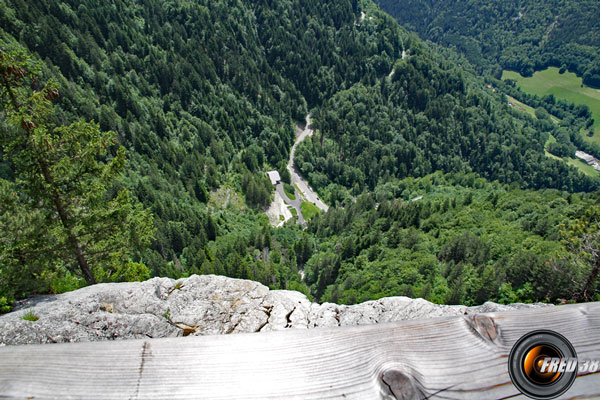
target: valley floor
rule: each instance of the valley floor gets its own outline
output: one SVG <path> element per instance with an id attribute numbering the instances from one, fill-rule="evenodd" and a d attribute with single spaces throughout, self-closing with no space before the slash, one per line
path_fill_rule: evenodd
<path id="1" fill-rule="evenodd" d="M 302 203 L 309 202 L 313 204 L 325 213 L 329 207 L 325 204 L 302 176 L 294 163 L 294 156 L 297 146 L 305 139 L 314 134 L 310 120 L 310 115 L 307 115 L 305 128 L 296 125 L 296 140 L 292 148 L 287 166 L 291 179 L 291 184 L 294 185 L 296 198 L 292 201 L 285 193 L 282 181 L 276 185 L 276 191 L 274 199 L 267 211 L 272 226 L 281 226 L 293 216 L 288 207 L 295 209 L 299 224 L 305 224 L 305 219 L 302 214 Z"/>

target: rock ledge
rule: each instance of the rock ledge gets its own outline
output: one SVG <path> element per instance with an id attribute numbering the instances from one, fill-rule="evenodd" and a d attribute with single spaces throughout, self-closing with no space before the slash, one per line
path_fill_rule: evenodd
<path id="1" fill-rule="evenodd" d="M 21 302 L 13 312 L 0 316 L 0 345 L 147 338 L 250 332 L 260 332 L 293 328 L 303 329 L 321 327 L 359 325 L 447 316 L 503 311 L 531 307 L 548 306 L 543 304 L 528 305 L 522 304 L 502 305 L 490 302 L 474 307 L 438 305 L 424 300 L 405 297 L 389 297 L 350 306 L 327 303 L 322 304 L 312 303 L 302 293 L 283 290 L 272 290 L 257 282 L 211 275 L 195 276 L 183 279 L 155 278 L 143 282 L 98 284 L 60 295 L 40 296 Z M 26 321 L 21 318 L 30 311 L 39 318 L 36 322 Z"/>

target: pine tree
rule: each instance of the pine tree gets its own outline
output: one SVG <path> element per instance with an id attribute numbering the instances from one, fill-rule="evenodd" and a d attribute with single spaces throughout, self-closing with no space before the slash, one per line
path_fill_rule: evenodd
<path id="1" fill-rule="evenodd" d="M 125 166 L 125 148 L 119 147 L 114 154 L 111 150 L 116 144 L 116 132 L 101 132 L 97 124 L 81 121 L 62 126 L 53 122 L 53 102 L 60 96 L 57 87 L 51 82 L 42 87 L 38 82 L 39 68 L 24 52 L 6 53 L 0 50 L 0 117 L 2 121 L 0 144 L 5 160 L 11 163 L 16 178 L 14 182 L 2 182 L 3 186 L 11 188 L 11 196 L 0 196 L 0 208 L 6 211 L 0 220 L 0 259 L 3 269 L 11 269 L 17 273 L 36 267 L 35 277 L 50 267 L 65 266 L 74 274 L 82 276 L 89 285 L 101 280 L 132 279 L 130 268 L 139 269 L 140 264 L 130 262 L 135 252 L 147 246 L 154 232 L 152 215 L 131 199 L 128 189 L 117 190 L 116 186 Z"/>

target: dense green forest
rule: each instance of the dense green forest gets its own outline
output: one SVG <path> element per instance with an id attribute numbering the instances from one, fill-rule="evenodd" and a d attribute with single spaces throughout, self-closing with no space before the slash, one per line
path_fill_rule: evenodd
<path id="1" fill-rule="evenodd" d="M 35 293 L 57 293 L 95 281 L 134 280 L 154 276 L 181 276 L 212 273 L 257 280 L 272 287 L 300 290 L 319 300 L 357 301 L 392 294 L 420 296 L 439 302 L 588 299 L 597 292 L 597 279 L 586 285 L 595 268 L 569 240 L 588 240 L 589 227 L 597 223 L 596 202 L 599 183 L 543 153 L 550 134 L 567 146 L 579 140 L 579 127 L 588 124 L 590 113 L 555 104 L 571 124 L 557 125 L 510 110 L 503 96 L 451 58 L 408 33 L 370 1 L 172 1 L 152 0 L 139 3 L 89 0 L 75 2 L 7 0 L 0 2 L 0 47 L 7 55 L 21 49 L 34 58 L 16 69 L 15 58 L 3 58 L 4 75 L 15 77 L 15 84 L 4 83 L 3 97 L 10 98 L 9 87 L 18 88 L 24 100 L 50 93 L 41 126 L 22 116 L 21 105 L 3 101 L 0 182 L 3 189 L 0 225 L 0 304 Z M 34 248 L 53 236 L 80 234 L 91 255 L 94 242 L 80 226 L 96 226 L 100 217 L 77 225 L 89 206 L 74 200 L 66 219 L 35 197 L 50 184 L 28 188 L 36 173 L 28 173 L 9 141 L 21 134 L 38 133 L 62 144 L 60 132 L 70 127 L 75 138 L 73 149 L 80 150 L 87 131 L 110 142 L 98 141 L 88 165 L 95 190 L 89 202 L 99 209 L 123 209 L 124 221 L 121 252 L 112 252 L 109 261 L 91 262 L 92 280 L 80 272 L 81 263 L 62 254 L 42 258 Z M 273 188 L 263 171 L 277 169 L 283 174 L 294 138 L 294 127 L 310 110 L 318 133 L 299 147 L 295 162 L 332 209 L 310 221 L 306 231 L 290 222 L 281 228 L 272 228 L 263 212 L 272 199 Z M 543 278 L 578 265 L 578 281 L 550 291 Z M 474 260 L 470 255 L 448 255 L 452 246 L 489 252 Z M 561 233 L 554 223 L 572 223 L 578 218 L 586 227 Z M 224 191 L 242 199 L 225 206 L 214 199 Z M 74 190 L 85 199 L 85 193 L 65 178 L 61 196 Z M 523 254 L 518 272 L 507 271 L 506 264 Z M 41 211 L 49 221 L 63 223 L 45 233 Z M 42 225 L 42 230 L 26 230 L 30 220 Z M 19 80 L 32 70 L 28 88 Z M 469 213 L 479 213 L 476 221 L 462 221 Z M 39 139 L 34 151 L 49 151 Z M 517 232 L 524 241 L 501 237 Z M 519 211 L 519 200 L 535 210 Z M 421 194 L 426 197 L 411 204 L 406 201 Z M 506 204 L 513 208 L 494 210 L 496 204 Z M 306 281 L 302 281 L 298 271 L 305 267 Z M 507 243 L 493 248 L 495 240 Z"/>
<path id="2" fill-rule="evenodd" d="M 393 180 L 377 187 L 375 191 L 362 194 L 310 224 L 309 231 L 315 235 L 322 250 L 308 261 L 306 268 L 306 282 L 311 284 L 316 296 L 325 301 L 352 303 L 393 295 L 421 297 L 440 303 L 461 304 L 479 304 L 488 300 L 507 302 L 571 298 L 578 292 L 588 276 L 572 263 L 563 241 L 568 239 L 571 221 L 594 219 L 593 212 L 598 213 L 599 195 L 571 194 L 554 190 L 526 191 L 495 182 L 491 183 L 473 174 L 444 174 L 438 172 L 419 179 Z"/>
<path id="3" fill-rule="evenodd" d="M 445 1 L 431 0 L 374 0 L 377 4 L 396 18 L 401 24 L 417 32 L 422 37 L 445 46 L 452 47 L 465 55 L 474 64 L 500 78 L 502 68 L 518 71 L 525 76 L 531 76 L 535 70 L 542 70 L 551 65 L 577 73 L 587 85 L 600 87 L 600 28 L 596 21 L 600 13 L 600 4 L 594 0 L 545 0 L 541 1 L 525 0 L 515 0 L 496 2 L 481 0 L 470 1 L 462 0 Z"/>
<path id="4" fill-rule="evenodd" d="M 60 92 L 55 109 L 55 121 L 69 122 L 81 119 L 98 122 L 102 131 L 114 130 L 128 154 L 128 167 L 119 184 L 129 189 L 153 215 L 156 232 L 149 248 L 138 251 L 132 258 L 147 265 L 152 275 L 182 276 L 192 273 L 217 273 L 250 278 L 282 288 L 298 277 L 294 244 L 302 233 L 296 228 L 271 232 L 266 217 L 259 212 L 271 199 L 271 188 L 262 170 L 285 167 L 293 138 L 295 121 L 303 120 L 309 106 L 314 106 L 334 92 L 362 80 L 369 83 L 388 70 L 402 51 L 403 32 L 389 16 L 363 30 L 354 24 L 359 13 L 357 1 L 340 1 L 330 5 L 319 1 L 297 2 L 151 1 L 132 5 L 122 1 L 32 2 L 18 1 L 0 2 L 1 44 L 3 51 L 25 48 L 43 62 L 40 80 L 55 79 Z M 70 276 L 75 270 L 62 268 L 50 274 L 24 273 L 17 285 L 4 278 L 0 283 L 6 296 L 14 299 L 32 292 L 55 291 L 79 278 Z M 248 206 L 240 209 L 222 209 L 210 204 L 211 191 L 223 186 L 243 195 Z M 3 179 L 14 180 L 14 167 L 6 157 L 0 168 Z M 20 264 L 2 266 L 18 273 Z"/>
<path id="5" fill-rule="evenodd" d="M 540 123 L 519 114 L 509 112 L 507 105 L 501 101 L 502 96 L 483 88 L 483 83 L 465 78 L 458 68 L 436 61 L 421 54 L 414 54 L 407 59 L 396 63 L 392 79 L 384 79 L 369 87 L 360 84 L 339 93 L 323 104 L 315 118 L 317 126 L 321 127 L 321 135 L 301 144 L 296 157 L 298 165 L 315 187 L 326 188 L 332 183 L 352 189 L 352 194 L 357 195 L 365 189 L 371 190 L 379 183 L 392 177 L 423 176 L 435 171 L 476 172 L 489 179 L 505 183 L 518 182 L 522 188 L 555 188 L 568 191 L 588 191 L 598 188 L 598 182 L 579 174 L 559 161 L 548 158 L 542 153 L 550 132 L 557 136 L 567 128 L 566 140 L 570 142 L 569 136 L 580 137 L 578 130 Z M 585 108 L 583 113 L 575 115 L 573 119 L 585 123 L 590 114 Z M 329 198 L 332 203 L 339 199 Z"/>

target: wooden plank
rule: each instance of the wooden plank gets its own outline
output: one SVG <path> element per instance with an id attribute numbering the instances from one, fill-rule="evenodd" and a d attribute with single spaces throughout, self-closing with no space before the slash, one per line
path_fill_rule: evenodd
<path id="1" fill-rule="evenodd" d="M 193 398 L 232 399 L 298 398 L 309 399 L 340 398 L 372 399 L 387 398 L 463 398 L 474 399 L 505 398 L 519 395 L 508 374 L 507 358 L 513 344 L 523 335 L 535 329 L 552 329 L 566 336 L 573 344 L 580 359 L 600 359 L 600 302 L 568 306 L 364 326 L 232 335 L 106 342 L 12 346 L 0 348 L 0 398 L 187 399 Z M 600 373 L 578 377 L 567 394 L 568 398 L 600 398 Z"/>

